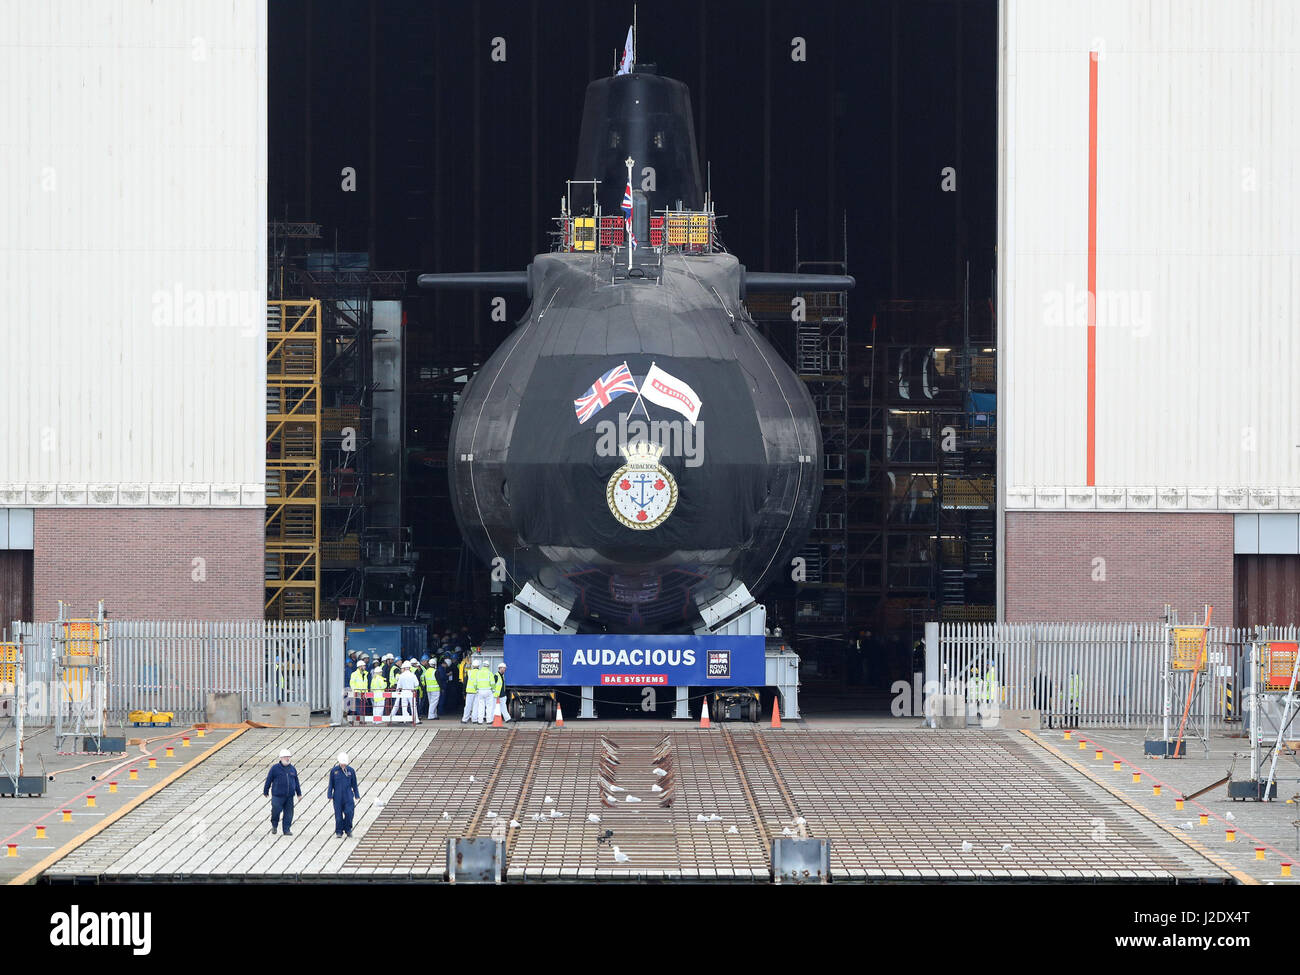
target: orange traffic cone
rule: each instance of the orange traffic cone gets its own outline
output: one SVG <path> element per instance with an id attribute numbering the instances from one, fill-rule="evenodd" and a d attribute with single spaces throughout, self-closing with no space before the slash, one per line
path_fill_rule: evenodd
<path id="1" fill-rule="evenodd" d="M 494 716 L 492 723 L 492 727 L 504 727 L 504 723 L 502 717 L 500 700 L 495 701 Z"/>
<path id="2" fill-rule="evenodd" d="M 708 729 L 711 727 L 708 713 L 708 699 L 707 696 L 702 699 L 701 714 L 699 727 L 703 729 Z"/>
<path id="3" fill-rule="evenodd" d="M 779 699 L 774 698 L 771 720 L 771 728 L 779 728 L 782 726 L 779 708 Z"/>
<path id="4" fill-rule="evenodd" d="M 557 701 L 555 728 L 563 727 L 564 721 L 562 710 L 562 705 Z"/>

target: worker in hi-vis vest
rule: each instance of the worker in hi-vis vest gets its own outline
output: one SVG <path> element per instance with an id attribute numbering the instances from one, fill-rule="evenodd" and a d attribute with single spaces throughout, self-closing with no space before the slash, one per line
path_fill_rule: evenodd
<path id="1" fill-rule="evenodd" d="M 996 706 L 1000 704 L 1000 694 L 995 665 L 991 659 L 987 665 L 984 675 L 984 684 L 983 693 L 985 702 L 990 706 Z"/>
<path id="2" fill-rule="evenodd" d="M 474 719 L 476 723 L 489 723 L 492 719 L 495 700 L 494 691 L 494 675 L 484 661 L 480 666 L 477 686 L 478 690 L 474 713 Z"/>
<path id="3" fill-rule="evenodd" d="M 1076 670 L 1072 670 L 1067 682 L 1066 692 L 1067 696 L 1067 726 L 1073 728 L 1078 725 L 1082 685 L 1081 677 Z"/>
<path id="4" fill-rule="evenodd" d="M 505 672 L 508 666 L 502 661 L 497 668 L 497 673 L 492 679 L 492 693 L 495 702 L 493 716 L 495 716 L 495 709 L 499 709 L 504 721 L 507 722 L 511 720 L 508 710 L 508 703 L 506 699 L 505 682 Z"/>
<path id="5" fill-rule="evenodd" d="M 477 654 L 473 654 L 465 663 L 464 678 L 464 689 L 465 703 L 461 721 L 466 724 L 473 718 L 477 703 L 481 666 L 480 660 Z"/>
<path id="6" fill-rule="evenodd" d="M 350 677 L 350 688 L 352 692 L 353 704 L 353 713 L 357 715 L 366 715 L 367 711 L 365 694 L 369 691 L 369 676 L 365 668 L 365 662 L 359 659 L 356 663 L 356 668 Z"/>
<path id="7" fill-rule="evenodd" d="M 371 672 L 370 689 L 374 696 L 372 700 L 373 715 L 382 716 L 386 714 L 386 700 L 381 693 L 388 689 L 387 681 L 384 675 L 382 665 L 378 665 Z"/>
<path id="8" fill-rule="evenodd" d="M 435 665 L 431 660 L 424 668 L 421 675 L 427 700 L 427 720 L 436 720 L 438 706 L 441 690 Z"/>

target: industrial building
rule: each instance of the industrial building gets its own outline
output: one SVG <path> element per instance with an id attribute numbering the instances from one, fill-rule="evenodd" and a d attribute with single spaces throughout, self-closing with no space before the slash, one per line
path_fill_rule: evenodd
<path id="1" fill-rule="evenodd" d="M 1216 623 L 1241 626 L 1294 622 L 1299 612 L 1300 451 L 1293 428 L 1297 394 L 1291 378 L 1297 314 L 1295 283 L 1300 252 L 1300 204 L 1293 178 L 1297 137 L 1288 117 L 1299 92 L 1300 12 L 1291 3 L 1038 3 L 1006 0 L 1001 17 L 999 100 L 999 517 L 999 614 L 1008 621 L 1059 620 L 1115 621 L 1160 619 L 1167 604 L 1186 621 L 1211 604 Z"/>
<path id="2" fill-rule="evenodd" d="M 2 87 L 6 126 L 2 280 L 11 299 L 3 328 L 6 375 L 0 405 L 0 620 L 55 619 L 61 599 L 73 615 L 90 614 L 101 599 L 118 618 L 248 619 L 262 616 L 265 509 L 267 72 L 266 3 L 181 0 L 162 11 L 150 4 L 107 5 L 90 0 L 9 7 Z"/>

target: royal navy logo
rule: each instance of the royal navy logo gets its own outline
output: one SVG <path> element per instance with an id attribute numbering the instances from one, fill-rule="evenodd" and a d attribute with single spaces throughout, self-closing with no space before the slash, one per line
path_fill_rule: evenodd
<path id="1" fill-rule="evenodd" d="M 660 445 L 638 441 L 625 446 L 622 451 L 627 463 L 612 475 L 607 485 L 607 501 L 610 511 L 620 523 L 631 529 L 652 529 L 663 523 L 673 511 L 678 499 L 678 488 L 673 475 L 659 463 L 664 450 Z"/>

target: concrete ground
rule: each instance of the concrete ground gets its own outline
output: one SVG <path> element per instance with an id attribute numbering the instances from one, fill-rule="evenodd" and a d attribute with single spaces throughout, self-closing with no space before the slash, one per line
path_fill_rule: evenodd
<path id="1" fill-rule="evenodd" d="M 570 818 L 546 826 L 553 839 L 529 851 L 530 820 L 511 842 L 512 864 L 534 859 L 549 871 L 591 859 L 583 830 L 562 839 L 600 807 L 590 780 L 600 732 L 617 741 L 673 734 L 679 744 L 684 796 L 705 798 L 741 828 L 734 837 L 697 823 L 688 797 L 678 820 L 654 825 L 664 864 L 704 863 L 710 848 L 744 875 L 764 858 L 766 837 L 789 821 L 788 807 L 807 815 L 810 834 L 831 836 L 834 859 L 863 879 L 996 879 L 1027 865 L 1032 876 L 1073 857 L 1081 877 L 1112 875 L 1144 858 L 1147 879 L 1198 860 L 1212 869 L 1189 874 L 1230 876 L 1241 883 L 1292 884 L 1300 878 L 1282 878 L 1281 863 L 1297 860 L 1295 782 L 1283 782 L 1273 803 L 1231 802 L 1223 786 L 1175 810 L 1174 801 L 1223 777 L 1236 755 L 1236 775 L 1245 771 L 1246 740 L 1216 735 L 1207 759 L 1196 742 L 1183 760 L 1144 757 L 1142 730 L 1076 731 L 1068 741 L 1061 730 L 930 732 L 918 720 L 825 711 L 773 733 L 766 725 L 731 724 L 732 745 L 688 722 L 620 720 L 566 722 L 566 729 L 523 721 L 515 734 L 443 721 L 416 728 L 222 730 L 123 729 L 139 741 L 118 757 L 55 755 L 47 732 L 28 739 L 27 769 L 57 772 L 44 797 L 0 799 L 0 838 L 17 846 L 17 857 L 0 856 L 0 881 L 9 881 L 59 854 L 54 873 L 68 876 L 196 874 L 276 877 L 373 873 L 385 849 L 410 853 L 414 834 L 429 840 L 415 873 L 396 859 L 383 872 L 436 877 L 446 838 L 490 829 L 489 809 L 531 809 L 542 793 L 563 788 Z M 268 835 L 260 796 L 248 795 L 282 743 L 293 746 L 306 792 L 343 746 L 365 770 L 367 797 L 359 806 L 355 839 L 336 841 L 330 812 L 319 795 L 300 807 L 292 849 Z M 1101 839 L 1078 827 L 1100 816 L 1108 826 Z M 1278 766 L 1293 780 L 1300 771 L 1289 755 Z M 585 867 L 604 877 L 611 866 L 598 858 Z M 956 850 L 967 835 L 977 848 L 965 857 Z M 448 773 L 474 765 L 478 781 Z M 998 850 L 1007 837 L 1014 841 L 1011 855 Z"/>
<path id="2" fill-rule="evenodd" d="M 54 880 L 234 880 L 443 879 L 448 838 L 502 835 L 511 880 L 731 880 L 769 882 L 769 840 L 776 835 L 808 835 L 830 839 L 832 876 L 847 881 L 1139 880 L 1160 882 L 1229 880 L 1227 868 L 1025 735 L 1008 731 L 932 732 L 912 720 L 835 718 L 791 723 L 781 730 L 737 724 L 702 730 L 692 722 L 636 721 L 569 722 L 562 728 L 531 722 L 497 730 L 444 721 L 422 728 L 250 729 L 167 788 L 48 868 Z M 266 766 L 283 742 L 293 747 L 307 796 L 300 805 L 292 839 L 268 835 L 265 804 L 256 793 Z M 353 755 L 364 793 L 352 839 L 337 840 L 320 785 L 339 747 Z M 648 761 L 668 735 L 678 801 L 661 807 Z M 622 765 L 601 773 L 602 734 L 621 748 Z M 611 828 L 628 859 L 622 862 L 596 837 Z M 610 809 L 599 783 L 601 776 L 615 775 L 620 788 Z"/>
<path id="3" fill-rule="evenodd" d="M 1295 798 L 1300 768 L 1292 755 L 1279 756 L 1278 774 L 1291 780 L 1278 782 L 1278 799 L 1270 802 L 1232 801 L 1224 785 L 1185 803 L 1182 811 L 1175 809 L 1175 799 L 1197 792 L 1224 777 L 1232 768 L 1234 778 L 1248 779 L 1249 747 L 1247 739 L 1212 734 L 1208 758 L 1199 741 L 1188 742 L 1186 758 L 1163 759 L 1142 754 L 1144 738 L 1158 738 L 1160 733 L 1137 730 L 1084 730 L 1065 741 L 1061 730 L 1043 730 L 1035 734 L 1057 756 L 1081 767 L 1089 776 L 1146 811 L 1148 815 L 1236 869 L 1262 883 L 1294 885 L 1300 881 L 1299 805 L 1286 801 Z M 1281 876 L 1282 862 L 1295 863 L 1291 879 Z M 1236 840 L 1229 843 L 1225 837 L 1229 828 L 1236 828 Z M 1264 860 L 1255 859 L 1257 847 L 1263 847 Z M 1207 825 L 1200 825 L 1200 813 L 1207 814 Z M 1079 749 L 1079 738 L 1086 739 L 1087 748 Z M 1097 745 L 1103 750 L 1102 759 L 1096 759 Z M 1122 768 L 1115 772 L 1113 764 L 1118 758 Z M 1154 795 L 1154 786 L 1161 785 L 1161 795 Z"/>
<path id="4" fill-rule="evenodd" d="M 109 728 L 108 736 L 120 736 L 139 743 L 129 745 L 125 755 L 58 755 L 50 730 L 30 729 L 24 744 L 24 774 L 55 773 L 42 797 L 0 798 L 0 883 L 7 883 L 38 864 L 75 839 L 102 824 L 231 735 L 232 731 L 212 729 L 200 737 L 195 729 L 188 726 L 167 728 Z M 11 728 L 0 734 L 0 748 L 6 765 L 12 764 L 14 740 Z M 15 856 L 7 856 L 9 844 L 16 844 Z M 44 826 L 45 837 L 37 838 L 37 826 Z M 62 810 L 70 811 L 70 821 L 64 821 Z M 190 738 L 189 747 L 182 747 L 182 737 Z M 132 781 L 128 771 L 137 769 L 137 778 Z M 155 758 L 156 768 L 149 768 L 149 757 Z M 174 748 L 172 757 L 166 755 L 167 746 Z M 94 807 L 89 806 L 89 796 L 94 796 Z M 110 782 L 116 782 L 116 791 L 111 791 Z"/>

